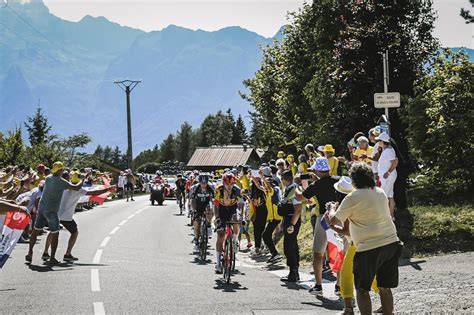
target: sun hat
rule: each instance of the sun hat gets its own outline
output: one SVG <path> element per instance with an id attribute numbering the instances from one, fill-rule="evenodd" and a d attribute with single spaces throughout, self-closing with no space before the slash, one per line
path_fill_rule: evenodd
<path id="1" fill-rule="evenodd" d="M 328 160 L 324 157 L 318 157 L 312 166 L 311 169 L 315 171 L 328 172 L 330 169 Z"/>
<path id="2" fill-rule="evenodd" d="M 58 172 L 62 170 L 63 168 L 64 170 L 64 164 L 61 162 L 58 161 L 54 163 L 52 168 L 52 172 L 53 174 Z"/>
<path id="3" fill-rule="evenodd" d="M 376 137 L 377 137 L 381 134 L 381 130 L 380 126 L 378 126 L 371 128 L 369 131 L 369 136 L 372 135 Z"/>
<path id="4" fill-rule="evenodd" d="M 354 187 L 353 189 L 351 178 L 347 176 L 341 176 L 341 177 L 338 182 L 337 181 L 334 185 L 335 190 L 339 192 L 344 194 L 348 194 L 354 190 Z"/>
<path id="5" fill-rule="evenodd" d="M 335 153 L 335 150 L 331 144 L 326 144 L 323 149 L 323 152 L 330 152 Z"/>
<path id="6" fill-rule="evenodd" d="M 281 158 L 276 161 L 276 165 L 282 164 L 285 165 L 285 160 Z"/>
<path id="7" fill-rule="evenodd" d="M 388 142 L 386 143 L 390 142 L 390 137 L 387 133 L 383 132 L 380 135 L 374 139 L 385 142 Z"/>
<path id="8" fill-rule="evenodd" d="M 279 151 L 277 154 L 277 158 L 284 158 L 285 157 L 285 153 L 283 151 Z"/>
<path id="9" fill-rule="evenodd" d="M 318 146 L 317 150 L 319 151 L 317 152 L 324 152 L 324 150 L 325 146 L 321 145 L 322 146 Z"/>
<path id="10" fill-rule="evenodd" d="M 74 171 L 70 173 L 70 180 L 72 184 L 76 184 L 80 182 L 81 181 L 80 177 L 80 173 L 75 171 Z"/>
<path id="11" fill-rule="evenodd" d="M 290 162 L 294 162 L 294 155 L 293 154 L 289 154 L 287 157 L 287 160 Z"/>

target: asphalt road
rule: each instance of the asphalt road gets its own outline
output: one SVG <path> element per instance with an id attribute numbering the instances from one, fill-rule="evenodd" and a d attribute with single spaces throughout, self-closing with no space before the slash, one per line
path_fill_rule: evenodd
<path id="1" fill-rule="evenodd" d="M 328 298 L 317 299 L 304 289 L 310 282 L 287 287 L 280 281 L 277 275 L 284 274 L 284 270 L 266 270 L 263 263 L 258 263 L 241 254 L 237 268 L 231 284 L 225 284 L 213 270 L 213 262 L 201 263 L 192 255 L 191 232 L 186 217 L 177 215 L 178 209 L 174 201 L 166 201 L 165 206 L 150 206 L 146 196 L 136 198 L 135 202 L 116 201 L 107 203 L 92 210 L 76 214 L 80 235 L 73 254 L 81 259 L 76 263 L 51 267 L 43 265 L 40 257 L 44 243 L 44 235 L 35 248 L 33 263 L 29 266 L 24 264 L 24 256 L 27 251 L 27 244 L 18 244 L 12 256 L 0 273 L 0 314 L 26 313 L 31 314 L 153 314 L 161 313 L 188 314 L 333 314 L 342 307 L 328 289 Z M 426 259 L 413 263 L 406 263 L 400 268 L 401 282 L 395 293 L 396 311 L 472 311 L 473 290 L 472 253 L 441 258 Z M 69 234 L 62 229 L 57 258 L 62 258 Z M 325 287 L 329 288 L 334 284 L 327 280 Z M 214 260 L 214 250 L 208 258 Z M 454 270 L 448 266 L 456 262 Z"/>

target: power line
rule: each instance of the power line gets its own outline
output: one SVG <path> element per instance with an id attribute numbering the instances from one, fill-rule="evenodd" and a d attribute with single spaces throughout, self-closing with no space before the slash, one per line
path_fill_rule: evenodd
<path id="1" fill-rule="evenodd" d="M 19 38 L 32 47 L 35 47 L 35 45 L 34 45 L 19 34 L 14 30 L 3 23 L 1 21 L 0 24 L 1 25 L 14 34 Z M 41 50 L 37 49 L 38 52 L 50 58 L 56 62 L 58 61 L 57 59 L 45 52 Z"/>
<path id="2" fill-rule="evenodd" d="M 61 50 L 61 48 L 59 47 L 45 36 L 45 35 L 38 30 L 29 22 L 25 19 L 17 12 L 10 6 L 9 6 L 7 2 L 6 7 L 11 10 L 12 14 L 13 13 L 26 24 L 38 34 L 42 37 L 52 45 L 57 48 Z"/>

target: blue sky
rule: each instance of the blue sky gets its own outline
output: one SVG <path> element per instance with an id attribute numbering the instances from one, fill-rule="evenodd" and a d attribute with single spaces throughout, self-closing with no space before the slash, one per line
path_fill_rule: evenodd
<path id="1" fill-rule="evenodd" d="M 200 29 L 212 31 L 228 26 L 238 25 L 267 37 L 273 36 L 286 21 L 286 15 L 288 11 L 295 11 L 305 0 L 164 0 L 43 0 L 52 13 L 66 20 L 77 21 L 86 15 L 97 16 L 104 16 L 108 19 L 118 23 L 147 31 L 160 30 L 171 24 L 177 25 L 193 29 Z M 469 0 L 434 0 L 434 7 L 438 14 L 435 32 L 444 46 L 451 47 L 460 46 L 473 48 L 474 24 L 466 25 L 459 15 L 460 7 L 469 8 Z"/>

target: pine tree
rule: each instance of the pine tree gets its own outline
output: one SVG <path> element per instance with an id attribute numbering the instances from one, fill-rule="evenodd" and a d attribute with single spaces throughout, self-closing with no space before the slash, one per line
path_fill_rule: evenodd
<path id="1" fill-rule="evenodd" d="M 247 132 L 246 129 L 245 124 L 241 116 L 242 115 L 239 115 L 233 126 L 233 133 L 231 143 L 234 144 L 238 144 L 240 145 L 248 142 Z"/>
<path id="2" fill-rule="evenodd" d="M 169 134 L 167 138 L 164 140 L 160 146 L 160 153 L 161 155 L 160 160 L 161 162 L 168 161 L 173 161 L 175 160 L 174 149 L 175 142 L 175 138 L 173 134 Z"/>
<path id="3" fill-rule="evenodd" d="M 27 118 L 29 123 L 24 123 L 27 130 L 29 134 L 29 140 L 32 147 L 38 144 L 42 144 L 46 143 L 50 140 L 49 138 L 52 127 L 48 122 L 48 120 L 40 106 L 38 106 L 34 115 Z"/>
<path id="4" fill-rule="evenodd" d="M 194 148 L 193 143 L 193 133 L 192 126 L 188 122 L 184 122 L 181 126 L 180 131 L 179 130 L 176 137 L 176 141 L 175 156 L 177 161 L 184 162 L 186 163 L 189 159 L 191 155 Z"/>
<path id="5" fill-rule="evenodd" d="M 7 165 L 16 165 L 24 162 L 25 154 L 25 148 L 22 137 L 22 132 L 21 128 L 17 128 L 14 132 L 9 132 L 8 137 L 4 140 L 2 164 L 6 166 Z"/>

